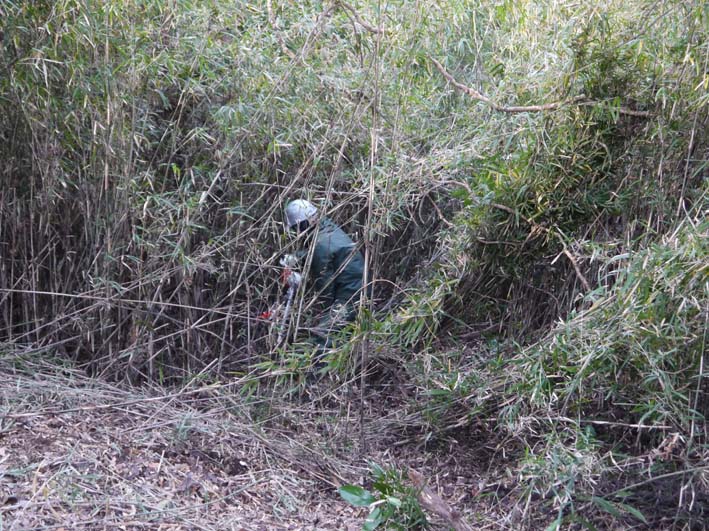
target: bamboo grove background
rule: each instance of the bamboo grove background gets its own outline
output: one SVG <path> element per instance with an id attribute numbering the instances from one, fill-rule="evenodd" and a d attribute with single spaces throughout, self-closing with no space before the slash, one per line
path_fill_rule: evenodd
<path id="1" fill-rule="evenodd" d="M 630 0 L 583 3 L 510 0 L 480 4 L 456 0 L 435 2 L 111 1 L 62 0 L 0 3 L 0 339 L 23 352 L 45 351 L 110 379 L 176 384 L 194 374 L 247 373 L 274 353 L 269 324 L 259 316 L 280 298 L 278 257 L 293 246 L 282 227 L 282 210 L 289 198 L 309 198 L 346 229 L 366 253 L 375 301 L 364 301 L 343 358 L 362 356 L 399 370 L 426 412 L 414 422 L 426 429 L 445 430 L 493 417 L 495 428 L 525 448 L 518 469 L 525 495 L 549 499 L 563 521 L 601 478 L 631 478 L 646 468 L 629 460 L 613 472 L 613 447 L 632 454 L 660 446 L 668 430 L 647 431 L 630 443 L 634 425 L 670 426 L 684 441 L 664 471 L 706 500 L 707 383 L 705 351 L 709 292 L 707 262 L 707 125 L 709 105 L 709 12 L 705 2 Z M 315 305 L 302 294 L 297 317 L 306 323 Z M 685 498 L 678 501 L 687 522 L 698 516 Z M 608 424 L 588 425 L 584 419 L 595 416 Z"/>

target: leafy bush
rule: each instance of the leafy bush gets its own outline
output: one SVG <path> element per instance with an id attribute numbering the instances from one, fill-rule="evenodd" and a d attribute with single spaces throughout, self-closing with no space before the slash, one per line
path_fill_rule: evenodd
<path id="1" fill-rule="evenodd" d="M 705 222 L 695 226 L 685 225 L 665 242 L 653 244 L 633 257 L 627 268 L 620 271 L 614 287 L 594 292 L 595 304 L 590 309 L 562 324 L 549 339 L 515 359 L 521 374 L 536 374 L 537 378 L 520 383 L 521 396 L 534 396 L 533 404 L 560 409 L 563 414 L 583 417 L 592 411 L 613 411 L 617 419 L 632 423 L 670 425 L 685 432 L 689 431 L 690 425 L 706 415 L 709 411 L 695 411 L 692 405 L 704 349 L 709 290 L 706 281 L 709 274 L 707 234 L 709 225 Z"/>
<path id="2" fill-rule="evenodd" d="M 384 525 L 385 529 L 404 530 L 428 529 L 428 521 L 418 501 L 416 489 L 405 484 L 402 472 L 395 469 L 385 469 L 373 464 L 372 469 L 373 479 L 372 486 L 374 493 L 354 485 L 346 485 L 340 488 L 339 492 L 343 499 L 355 506 L 371 508 L 362 531 L 370 531 Z"/>

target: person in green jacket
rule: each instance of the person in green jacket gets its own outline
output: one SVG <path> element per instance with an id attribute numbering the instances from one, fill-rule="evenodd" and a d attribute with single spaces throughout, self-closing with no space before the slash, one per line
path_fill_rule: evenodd
<path id="1" fill-rule="evenodd" d="M 318 209 L 307 200 L 295 200 L 288 203 L 285 209 L 286 224 L 289 230 L 301 235 L 304 240 L 303 248 L 295 254 L 300 263 L 305 263 L 312 244 L 312 258 L 306 278 L 311 282 L 317 296 L 323 301 L 327 308 L 327 313 L 314 329 L 316 343 L 323 347 L 330 347 L 332 343 L 330 337 L 332 333 L 338 331 L 348 322 L 353 321 L 356 315 L 355 305 L 359 298 L 363 283 L 364 271 L 364 257 L 350 237 L 329 218 L 319 215 Z"/>

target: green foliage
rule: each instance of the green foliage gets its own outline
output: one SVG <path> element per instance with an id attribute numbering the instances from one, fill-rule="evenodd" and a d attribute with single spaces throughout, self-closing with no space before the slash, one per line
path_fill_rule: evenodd
<path id="1" fill-rule="evenodd" d="M 600 497 L 592 497 L 591 500 L 594 504 L 604 511 L 617 518 L 621 518 L 627 514 L 631 515 L 643 523 L 648 524 L 648 522 L 644 515 L 637 509 L 627 504 L 616 502 L 612 502 Z"/>
<path id="2" fill-rule="evenodd" d="M 706 45 L 696 36 L 707 33 L 700 8 L 696 5 L 682 16 L 663 18 L 662 27 L 648 31 L 643 25 L 648 18 L 629 16 L 626 5 L 610 3 L 605 10 L 578 11 L 538 21 L 534 29 L 537 38 L 551 21 L 561 24 L 564 16 L 572 26 L 557 29 L 552 40 L 532 40 L 526 52 L 533 62 L 536 52 L 551 59 L 535 78 L 535 89 L 545 82 L 546 96 L 560 90 L 559 100 L 584 94 L 583 104 L 562 106 L 545 114 L 527 114 L 524 121 L 512 117 L 500 124 L 493 116 L 483 136 L 489 138 L 494 128 L 500 131 L 499 147 L 478 150 L 478 158 L 456 173 L 460 187 L 452 193 L 463 204 L 455 219 L 455 228 L 445 235 L 445 250 L 450 254 L 443 274 L 460 282 L 446 310 L 467 322 L 502 321 L 506 333 L 518 339 L 548 325 L 573 308 L 580 285 L 569 282 L 578 276 L 573 256 L 583 257 L 585 248 L 595 245 L 594 254 L 621 255 L 620 242 L 629 242 L 630 247 L 673 229 L 679 201 L 701 201 L 701 177 L 705 164 L 697 160 L 693 170 L 666 173 L 658 180 L 655 171 L 661 159 L 681 166 L 696 131 L 692 120 L 707 113 L 701 106 L 702 75 L 685 67 L 706 53 Z M 543 5 L 536 11 L 505 3 L 503 18 L 497 14 L 496 34 L 519 33 L 510 43 L 526 39 L 526 22 L 545 13 Z M 650 5 L 638 4 L 638 12 L 649 15 Z M 581 270 L 595 274 L 593 264 L 581 264 Z M 635 215 L 651 221 L 639 228 Z M 520 74 L 512 79 L 524 79 L 531 88 L 531 79 Z M 693 30 L 688 41 L 684 29 L 688 26 Z M 508 66 L 523 67 L 510 58 Z M 455 301 L 477 300 L 475 305 Z M 514 77 L 508 67 L 505 77 Z M 544 48 L 554 42 L 555 50 Z M 505 25 L 509 17 L 515 24 Z"/>
<path id="3" fill-rule="evenodd" d="M 624 429 L 588 432 L 586 419 L 632 426 L 670 426 L 686 439 L 684 467 L 699 459 L 707 413 L 703 398 L 707 289 L 706 204 L 709 28 L 706 1 L 609 0 L 603 3 L 545 1 L 352 2 L 352 10 L 340 2 L 107 0 L 92 2 L 3 2 L 0 44 L 0 291 L 0 338 L 20 344 L 55 345 L 68 360 L 80 361 L 97 374 L 177 384 L 201 370 L 255 375 L 240 391 L 257 403 L 269 392 L 300 393 L 314 356 L 296 345 L 273 352 L 272 324 L 258 317 L 281 296 L 276 255 L 292 250 L 279 219 L 287 198 L 308 197 L 323 207 L 367 250 L 376 294 L 386 314 L 366 310 L 339 338 L 352 338 L 327 355 L 325 373 L 357 372 L 361 353 L 394 366 L 405 383 L 418 388 L 416 409 L 425 430 L 464 427 L 476 418 L 497 419 L 497 431 L 518 437 L 527 453 L 518 464 L 524 494 L 544 496 L 559 513 L 552 525 L 578 521 L 579 501 L 617 517 L 633 505 L 596 491 L 586 476 L 602 481 L 612 452 L 648 451 L 661 442 L 657 430 L 642 438 Z M 347 494 L 377 509 L 372 522 L 419 522 L 399 474 L 375 470 L 374 493 L 351 489 Z M 292 333 L 307 327 L 322 308 L 304 292 L 294 304 Z M 485 96 L 478 99 L 458 90 L 436 70 L 430 59 L 439 60 L 456 80 Z M 506 112 L 505 107 L 547 105 L 546 111 Z"/>
<path id="4" fill-rule="evenodd" d="M 370 507 L 370 512 L 363 526 L 363 531 L 371 531 L 382 526 L 386 529 L 390 529 L 403 531 L 407 530 L 428 529 L 428 522 L 417 498 L 418 492 L 412 487 L 406 485 L 401 471 L 394 469 L 384 469 L 372 463 L 373 480 L 372 485 L 373 493 L 356 485 L 347 485 L 340 487 L 339 492 L 344 500 L 357 507 Z"/>
<path id="5" fill-rule="evenodd" d="M 398 311 L 391 316 L 384 324 L 385 333 L 384 337 L 389 341 L 393 340 L 404 348 L 418 347 L 425 348 L 437 337 L 440 323 L 444 316 L 443 307 L 446 297 L 450 292 L 453 282 L 444 280 L 434 273 L 429 281 L 425 290 L 413 290 L 407 294 Z"/>
<path id="6" fill-rule="evenodd" d="M 566 439 L 571 434 L 550 432 L 544 442 L 535 448 L 528 448 L 520 463 L 519 477 L 522 482 L 527 497 L 538 496 L 545 500 L 550 500 L 552 507 L 559 515 L 559 521 L 563 518 L 564 513 L 568 514 L 572 512 L 577 492 L 594 484 L 600 475 L 601 463 L 597 451 L 599 446 L 591 429 L 574 431 L 571 440 Z"/>
<path id="7" fill-rule="evenodd" d="M 522 373 L 539 376 L 521 384 L 525 396 L 533 396 L 536 403 L 562 407 L 570 413 L 582 415 L 596 400 L 602 400 L 617 409 L 621 408 L 642 424 L 672 424 L 686 429 L 703 412 L 693 411 L 691 404 L 695 379 L 705 346 L 706 309 L 709 305 L 709 293 L 706 282 L 709 275 L 707 260 L 709 253 L 706 236 L 709 226 L 705 223 L 695 227 L 684 227 L 669 241 L 652 245 L 635 256 L 602 301 L 588 311 L 562 325 L 549 341 L 518 359 Z"/>

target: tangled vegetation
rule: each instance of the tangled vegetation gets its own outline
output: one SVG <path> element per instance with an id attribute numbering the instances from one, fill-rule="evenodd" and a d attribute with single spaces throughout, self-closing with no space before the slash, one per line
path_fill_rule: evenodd
<path id="1" fill-rule="evenodd" d="M 699 528 L 709 512 L 707 330 L 709 311 L 709 136 L 709 5 L 702 1 L 608 0 L 582 3 L 557 0 L 424 1 L 128 0 L 94 2 L 44 1 L 0 3 L 0 336 L 6 352 L 33 353 L 70 363 L 99 380 L 171 388 L 238 377 L 238 393 L 257 425 L 295 407 L 284 396 L 302 400 L 309 357 L 298 346 L 303 331 L 316 318 L 317 303 L 301 292 L 288 334 L 290 345 L 274 348 L 274 324 L 262 315 L 281 298 L 278 258 L 293 246 L 282 227 L 282 210 L 289 198 L 307 198 L 322 208 L 362 245 L 374 297 L 363 301 L 345 344 L 331 355 L 318 396 L 350 397 L 357 390 L 360 408 L 373 393 L 397 399 L 390 425 L 399 436 L 432 448 L 448 439 L 485 454 L 490 497 L 510 511 L 498 526 Z M 376 468 L 409 495 L 400 507 L 390 487 L 379 489 L 390 526 L 427 525 L 401 471 Z M 367 453 L 363 416 L 356 448 Z M 351 487 L 361 502 L 368 490 Z"/>

